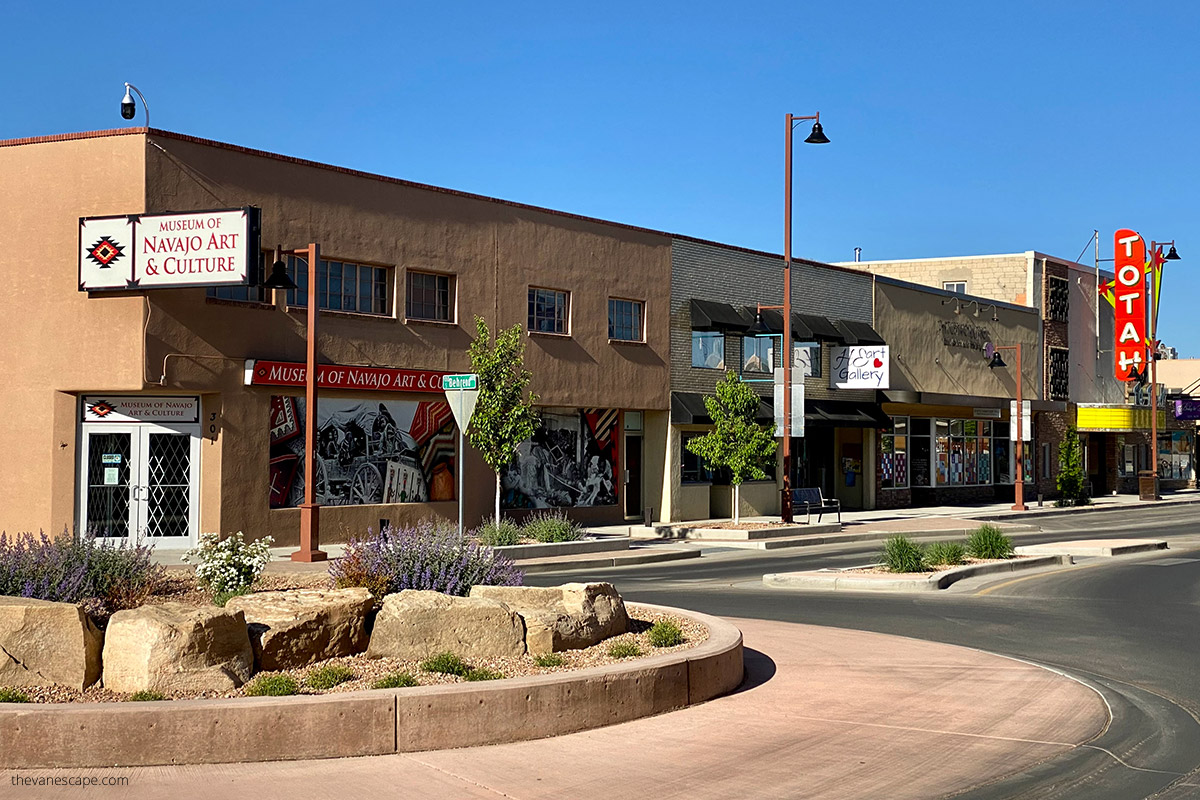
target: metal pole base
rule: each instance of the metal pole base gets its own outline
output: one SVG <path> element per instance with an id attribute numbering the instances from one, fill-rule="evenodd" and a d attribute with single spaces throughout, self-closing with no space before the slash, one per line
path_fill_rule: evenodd
<path id="1" fill-rule="evenodd" d="M 316 504 L 301 504 L 300 509 L 300 549 L 290 555 L 291 561 L 307 563 L 322 562 L 328 560 L 328 553 L 319 549 L 319 512 L 320 506 Z"/>

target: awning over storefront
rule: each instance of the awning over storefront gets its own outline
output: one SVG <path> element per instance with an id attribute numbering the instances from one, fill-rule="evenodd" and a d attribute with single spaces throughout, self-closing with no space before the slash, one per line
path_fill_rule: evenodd
<path id="1" fill-rule="evenodd" d="M 886 343 L 879 333 L 875 331 L 870 324 L 852 320 L 833 320 L 834 324 L 843 331 L 845 343 L 849 345 L 881 345 Z"/>
<path id="2" fill-rule="evenodd" d="M 822 400 L 805 400 L 805 426 L 834 427 L 889 427 L 892 423 L 891 418 L 882 411 L 878 404 L 866 402 Z M 707 425 L 712 423 L 705 406 L 702 393 L 672 392 L 671 405 L 671 423 L 676 425 L 691 424 Z M 773 421 L 773 399 L 760 397 L 760 404 L 756 418 L 760 423 Z"/>
<path id="3" fill-rule="evenodd" d="M 799 341 L 822 341 L 853 345 L 858 344 L 883 344 L 884 340 L 869 324 L 856 321 L 829 318 L 819 315 L 796 313 L 792 314 L 792 338 Z M 778 309 L 763 309 L 759 311 L 755 306 L 745 306 L 740 309 L 744 316 L 753 319 L 757 313 L 761 313 L 763 324 L 773 333 L 782 333 L 783 315 Z"/>
<path id="4" fill-rule="evenodd" d="M 696 330 L 716 330 L 745 332 L 753 322 L 753 314 L 748 320 L 731 305 L 718 302 L 695 299 L 691 299 L 690 303 L 691 319 L 691 329 Z"/>

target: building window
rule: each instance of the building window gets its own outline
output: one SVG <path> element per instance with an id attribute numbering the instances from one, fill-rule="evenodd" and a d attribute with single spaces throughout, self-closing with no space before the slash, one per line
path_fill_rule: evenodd
<path id="1" fill-rule="evenodd" d="M 421 320 L 449 322 L 454 321 L 455 294 L 455 277 L 450 275 L 418 272 L 410 270 L 406 274 L 406 318 Z"/>
<path id="2" fill-rule="evenodd" d="M 703 433 L 684 433 L 681 440 L 681 479 L 683 483 L 713 483 L 713 474 L 702 459 L 687 448 L 687 442 L 693 438 L 703 436 Z"/>
<path id="3" fill-rule="evenodd" d="M 636 342 L 644 342 L 643 325 L 643 318 L 644 308 L 643 303 L 639 301 L 614 298 L 608 298 L 608 338 L 614 340 Z"/>
<path id="4" fill-rule="evenodd" d="M 966 281 L 945 281 L 943 284 L 943 290 L 962 295 L 967 294 L 967 285 Z"/>
<path id="5" fill-rule="evenodd" d="M 1069 396 L 1069 350 L 1062 348 L 1052 348 L 1048 352 L 1048 379 L 1050 398 L 1054 400 L 1067 400 Z"/>
<path id="6" fill-rule="evenodd" d="M 528 291 L 528 330 L 534 332 L 560 334 L 568 334 L 569 306 L 569 292 L 531 287 Z"/>
<path id="7" fill-rule="evenodd" d="M 724 350 L 725 342 L 723 333 L 714 331 L 692 331 L 692 367 L 715 369 L 724 369 L 725 365 Z"/>
<path id="8" fill-rule="evenodd" d="M 318 308 L 330 310 L 379 315 L 390 315 L 388 298 L 389 268 L 323 259 L 318 265 L 317 274 L 318 283 L 317 288 Z M 288 274 L 299 287 L 295 290 L 288 290 L 287 305 L 292 306 L 307 307 L 308 287 L 308 265 L 305 259 L 288 255 Z"/>
<path id="9" fill-rule="evenodd" d="M 258 285 L 238 286 L 211 286 L 206 289 L 206 296 L 212 298 L 244 302 L 271 303 L 271 290 L 265 289 Z M 259 257 L 259 275 L 263 274 L 262 270 L 265 264 L 265 254 L 260 252 Z"/>
<path id="10" fill-rule="evenodd" d="M 798 371 L 804 377 L 811 377 L 818 378 L 822 376 L 821 352 L 821 346 L 819 342 L 798 342 L 793 344 L 793 369 Z"/>
<path id="11" fill-rule="evenodd" d="M 773 339 L 769 337 L 743 337 L 743 358 L 742 371 L 756 373 L 771 373 L 774 364 L 773 353 Z"/>
<path id="12" fill-rule="evenodd" d="M 909 487 L 908 468 L 908 417 L 893 417 L 893 424 L 891 428 L 881 429 L 881 487 L 887 489 L 897 489 Z"/>
<path id="13" fill-rule="evenodd" d="M 1059 322 L 1067 322 L 1069 309 L 1069 283 L 1067 279 L 1049 276 L 1047 285 L 1046 312 L 1047 319 Z"/>

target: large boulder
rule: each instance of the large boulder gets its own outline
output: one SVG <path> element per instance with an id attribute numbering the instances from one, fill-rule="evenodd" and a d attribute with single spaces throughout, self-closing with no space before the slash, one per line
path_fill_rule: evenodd
<path id="1" fill-rule="evenodd" d="M 97 681 L 101 674 L 101 654 L 103 635 L 78 605 L 32 599 L 3 596 L 0 600 L 0 686 L 60 685 L 82 690 Z"/>
<path id="2" fill-rule="evenodd" d="M 106 633 L 103 657 L 103 680 L 105 688 L 120 692 L 150 690 L 162 692 L 227 691 L 239 687 L 249 679 L 253 671 L 253 653 L 243 613 L 213 606 L 199 608 L 181 603 L 166 603 L 117 612 L 111 617 Z"/>
<path id="3" fill-rule="evenodd" d="M 466 659 L 511 656 L 519 656 L 525 653 L 525 630 L 521 617 L 502 603 L 488 599 L 457 597 L 433 591 L 406 590 L 386 596 L 373 628 L 367 653 L 368 657 L 392 657 L 402 659 L 423 659 L 442 652 L 450 651 Z"/>
<path id="4" fill-rule="evenodd" d="M 366 618 L 374 602 L 370 592 L 363 587 L 334 590 L 306 589 L 255 593 L 233 598 L 226 605 L 226 610 L 243 612 L 248 627 L 257 670 L 279 670 L 300 667 L 329 658 L 359 654 L 367 649 Z"/>
<path id="5" fill-rule="evenodd" d="M 571 649 L 581 649 L 594 645 L 607 638 L 624 633 L 628 630 L 628 618 L 623 600 L 610 583 L 570 583 L 555 587 L 493 586 L 473 586 L 470 597 L 496 600 L 515 610 L 524 619 L 526 630 L 526 646 L 529 653 L 536 655 Z"/>

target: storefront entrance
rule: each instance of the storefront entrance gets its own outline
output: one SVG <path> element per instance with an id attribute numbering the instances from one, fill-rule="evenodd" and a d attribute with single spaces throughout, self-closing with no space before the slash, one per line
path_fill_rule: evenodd
<path id="1" fill-rule="evenodd" d="M 195 542 L 198 525 L 198 471 L 200 435 L 198 420 L 198 398 L 113 398 L 109 400 L 86 397 L 80 433 L 79 490 L 79 529 L 99 538 L 117 541 L 145 541 L 164 548 L 189 547 Z M 134 415 L 154 418 L 171 417 L 193 420 L 188 422 L 134 421 Z M 153 405 L 143 406 L 146 401 L 166 402 L 165 412 Z"/>

